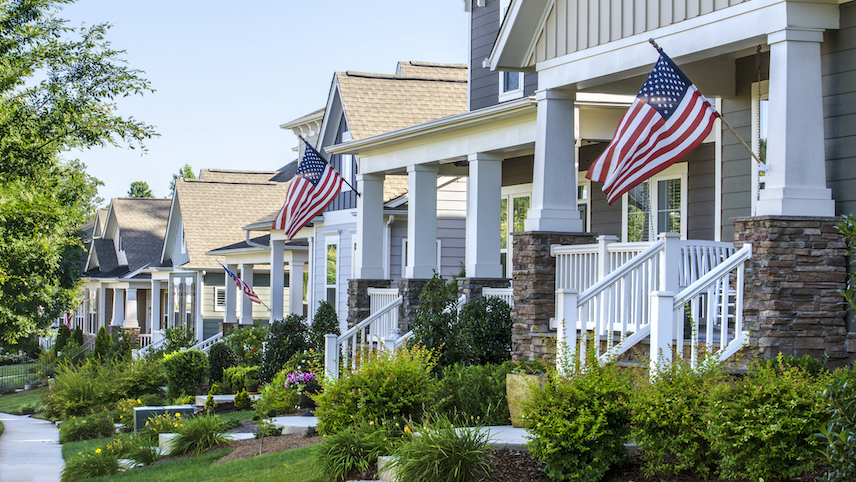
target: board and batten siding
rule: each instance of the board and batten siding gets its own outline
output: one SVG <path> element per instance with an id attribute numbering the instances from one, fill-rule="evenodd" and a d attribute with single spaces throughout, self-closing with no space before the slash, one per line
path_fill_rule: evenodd
<path id="1" fill-rule="evenodd" d="M 356 198 L 356 193 L 346 185 L 344 183 L 342 190 L 325 209 L 324 212 L 336 211 L 347 209 L 355 209 L 357 205 Z M 330 157 L 329 162 L 338 173 L 342 174 L 344 171 L 342 168 L 343 158 L 347 159 L 351 164 L 350 174 L 357 173 L 357 167 L 356 157 L 351 155 L 344 156 L 342 155 L 334 155 Z M 348 131 L 347 120 L 342 116 L 336 136 L 334 145 L 343 142 L 343 133 Z M 356 186 L 353 178 L 347 180 L 352 186 Z"/>
<path id="2" fill-rule="evenodd" d="M 627 37 L 674 24 L 748 1 L 749 0 L 556 0 L 547 18 L 534 50 L 534 58 L 532 63 L 544 61 Z"/>

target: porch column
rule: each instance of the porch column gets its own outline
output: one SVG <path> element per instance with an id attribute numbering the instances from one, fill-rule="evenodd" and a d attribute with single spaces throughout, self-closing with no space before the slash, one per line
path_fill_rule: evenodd
<path id="1" fill-rule="evenodd" d="M 152 300 L 151 304 L 152 308 L 152 313 L 151 322 L 148 328 L 148 333 L 151 334 L 163 327 L 161 326 L 162 320 L 162 313 L 161 301 L 162 297 L 161 284 L 161 280 L 152 280 Z"/>
<path id="2" fill-rule="evenodd" d="M 271 325 L 275 320 L 283 319 L 283 310 L 284 302 L 283 298 L 284 282 L 284 250 L 285 240 L 271 240 L 270 245 L 271 253 L 270 284 L 270 320 Z"/>
<path id="3" fill-rule="evenodd" d="M 361 195 L 357 197 L 357 256 L 355 268 L 355 279 L 379 279 L 384 277 L 384 251 L 380 248 L 384 246 L 383 195 L 384 174 L 357 174 L 357 188 Z"/>
<path id="4" fill-rule="evenodd" d="M 756 215 L 788 215 L 835 216 L 835 209 L 830 190 L 826 185 L 824 123 L 821 72 L 820 44 L 823 40 L 823 30 L 786 29 L 768 35 L 767 39 L 770 49 L 769 97 L 767 162 L 769 169 L 766 176 L 765 187 L 760 193 Z"/>
<path id="5" fill-rule="evenodd" d="M 125 299 L 125 289 L 113 288 L 113 314 L 111 326 L 118 326 L 120 327 L 124 325 L 125 307 L 124 309 Z"/>
<path id="6" fill-rule="evenodd" d="M 225 310 L 223 324 L 238 324 L 237 311 L 237 286 L 235 280 L 230 276 L 224 272 L 225 280 Z M 238 264 L 227 264 L 226 268 L 233 273 L 238 273 Z"/>
<path id="7" fill-rule="evenodd" d="M 253 325 L 253 303 L 246 294 L 242 293 L 242 308 L 240 318 L 240 325 Z M 249 288 L 253 288 L 253 264 L 241 264 L 241 274 L 240 276 L 242 280 Z"/>
<path id="8" fill-rule="evenodd" d="M 406 278 L 413 279 L 427 279 L 432 277 L 436 268 L 437 252 L 436 246 L 437 206 L 437 179 L 438 167 L 429 165 L 412 165 L 407 168 L 409 185 L 408 202 L 408 240 Z"/>
<path id="9" fill-rule="evenodd" d="M 125 318 L 122 326 L 127 329 L 132 328 L 140 329 L 139 328 L 137 297 L 137 288 L 126 288 Z"/>
<path id="10" fill-rule="evenodd" d="M 100 327 L 107 327 L 107 288 L 103 284 L 99 284 L 97 296 L 98 312 L 98 325 L 95 329 L 100 329 Z"/>
<path id="11" fill-rule="evenodd" d="M 536 133 L 533 178 L 533 189 L 530 208 L 525 223 L 525 232 L 582 232 L 583 226 L 577 206 L 577 164 L 574 133 L 575 119 L 574 109 L 575 101 L 575 91 L 550 89 L 536 92 L 537 110 Z"/>
<path id="12" fill-rule="evenodd" d="M 308 259 L 308 254 L 301 251 L 292 251 L 292 255 L 289 266 L 289 314 L 303 315 L 303 300 L 304 290 L 303 292 L 304 265 Z"/>
<path id="13" fill-rule="evenodd" d="M 468 155 L 469 164 L 468 197 L 466 219 L 466 277 L 471 278 L 499 278 L 503 277 L 500 261 L 500 204 L 501 192 L 502 156 L 484 153 Z"/>

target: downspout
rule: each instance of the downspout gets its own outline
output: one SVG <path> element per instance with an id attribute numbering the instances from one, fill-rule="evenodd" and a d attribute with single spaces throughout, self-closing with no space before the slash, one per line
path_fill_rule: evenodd
<path id="1" fill-rule="evenodd" d="M 250 238 L 249 233 L 250 235 L 250 230 L 246 230 L 245 233 L 245 241 L 248 245 L 253 247 L 269 249 L 271 247 L 268 245 L 264 245 L 251 241 Z"/>

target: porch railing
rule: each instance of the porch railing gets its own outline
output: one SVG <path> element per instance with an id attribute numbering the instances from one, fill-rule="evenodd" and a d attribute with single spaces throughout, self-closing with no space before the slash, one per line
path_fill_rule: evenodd
<path id="1" fill-rule="evenodd" d="M 140 334 L 139 336 L 139 340 L 140 348 L 144 348 L 147 346 L 151 344 L 152 339 L 152 335 L 150 334 Z"/>
<path id="2" fill-rule="evenodd" d="M 141 358 L 146 356 L 153 351 L 157 350 L 163 347 L 163 346 L 166 341 L 166 337 L 162 330 L 158 330 L 149 336 L 151 337 L 150 341 L 147 345 L 142 347 L 138 350 L 133 350 L 134 358 Z M 142 335 L 141 338 L 142 341 Z"/>
<path id="3" fill-rule="evenodd" d="M 213 345 L 223 339 L 223 332 L 218 332 L 218 333 L 192 346 L 190 349 L 197 349 L 205 353 L 208 353 Z"/>
<path id="4" fill-rule="evenodd" d="M 513 308 L 514 304 L 513 295 L 513 288 L 489 288 L 485 287 L 482 291 L 482 296 L 486 298 L 491 297 L 496 297 L 501 299 L 506 302 L 509 306 Z"/>
<path id="5" fill-rule="evenodd" d="M 393 334 L 393 329 L 398 330 L 398 309 L 404 299 L 398 296 L 365 319 L 341 335 L 327 334 L 325 338 L 325 369 L 328 375 L 338 379 L 340 366 L 352 369 L 356 368 L 357 358 L 361 351 L 385 344 L 387 339 Z"/>

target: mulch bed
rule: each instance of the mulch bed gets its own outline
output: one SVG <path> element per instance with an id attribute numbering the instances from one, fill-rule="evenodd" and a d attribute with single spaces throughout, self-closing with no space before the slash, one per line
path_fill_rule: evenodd
<path id="1" fill-rule="evenodd" d="M 234 449 L 231 453 L 213 463 L 215 465 L 237 460 L 245 459 L 259 455 L 260 445 L 263 449 L 262 453 L 267 454 L 279 452 L 317 444 L 321 442 L 322 438 L 317 435 L 308 437 L 303 434 L 291 434 L 282 436 L 266 437 L 262 441 L 255 439 L 241 440 L 230 443 L 227 447 Z"/>

